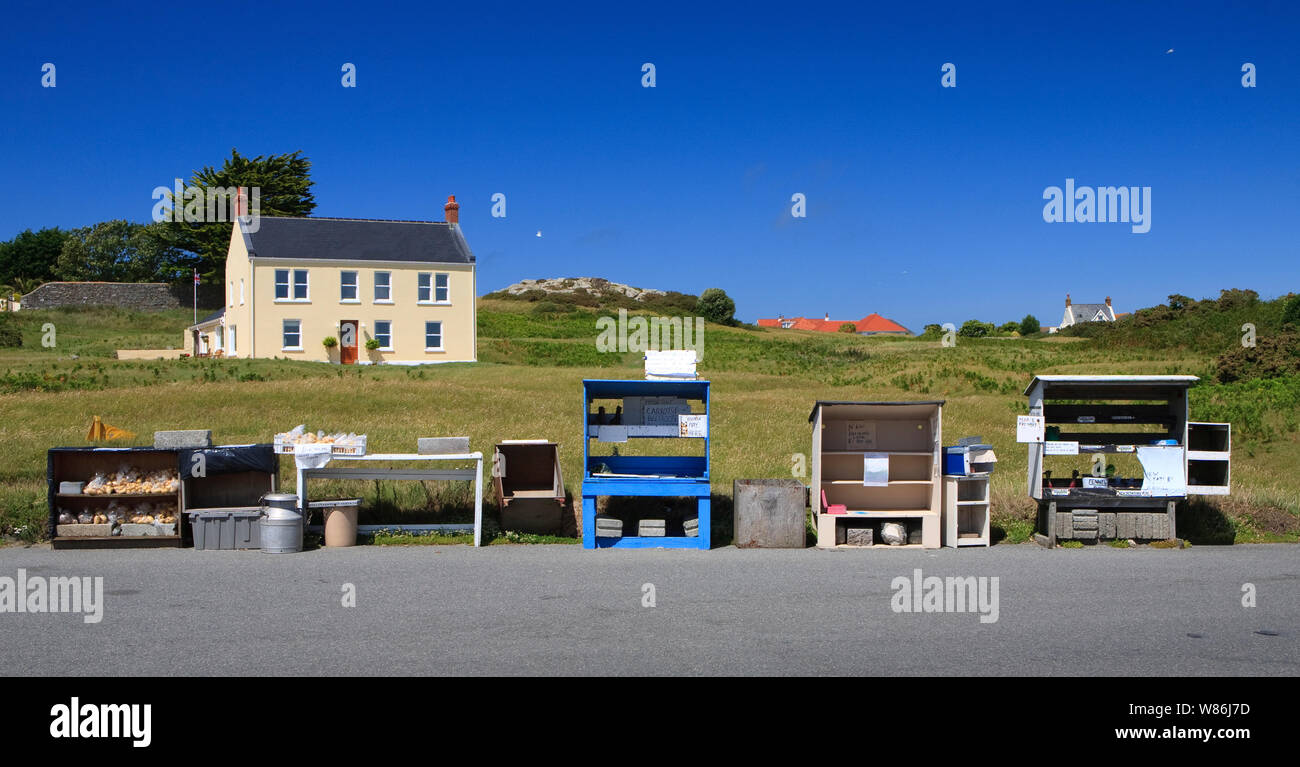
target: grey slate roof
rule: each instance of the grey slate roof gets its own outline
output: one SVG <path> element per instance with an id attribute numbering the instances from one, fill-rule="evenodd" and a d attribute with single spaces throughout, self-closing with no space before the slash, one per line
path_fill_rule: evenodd
<path id="1" fill-rule="evenodd" d="M 1100 312 L 1106 319 L 1114 319 L 1107 310 L 1107 306 L 1103 303 L 1101 304 L 1073 304 L 1067 308 L 1067 312 L 1071 312 L 1073 321 L 1077 323 L 1082 322 L 1091 322 Z"/>
<path id="2" fill-rule="evenodd" d="M 223 308 L 211 313 L 203 318 L 193 325 L 189 326 L 191 329 L 205 325 L 223 317 L 224 316 L 225 308 Z"/>
<path id="3" fill-rule="evenodd" d="M 277 259 L 321 259 L 351 261 L 380 261 L 474 264 L 474 257 L 458 228 L 444 222 L 430 222 L 324 218 L 260 217 L 257 232 L 251 232 L 241 226 L 254 257 Z"/>

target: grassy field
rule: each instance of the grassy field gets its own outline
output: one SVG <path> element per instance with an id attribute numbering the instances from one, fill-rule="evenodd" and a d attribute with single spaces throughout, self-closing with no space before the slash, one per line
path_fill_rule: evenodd
<path id="1" fill-rule="evenodd" d="M 273 360 L 116 361 L 113 349 L 179 346 L 190 312 L 137 313 L 102 309 L 20 312 L 24 347 L 0 350 L 0 534 L 32 541 L 44 534 L 45 451 L 52 446 L 83 444 L 92 415 L 138 434 L 135 444 L 150 444 L 155 429 L 209 428 L 220 443 L 262 442 L 302 422 L 313 429 L 366 432 L 372 451 L 410 452 L 419 436 L 470 435 L 472 448 L 487 453 L 498 439 L 547 438 L 560 442 L 567 490 L 579 495 L 582 429 L 578 416 L 583 377 L 640 377 L 641 355 L 597 353 L 594 312 L 582 308 L 538 313 L 534 304 L 486 299 L 479 310 L 480 363 L 419 367 L 347 367 Z M 944 441 L 978 433 L 993 444 L 1000 460 L 993 482 L 995 538 L 1021 542 L 1030 535 L 1033 504 L 1025 495 L 1026 449 L 1014 442 L 1015 416 L 1026 412 L 1023 390 L 1035 373 L 1117 373 L 1213 375 L 1213 349 L 1106 344 L 1090 338 L 963 339 L 948 349 L 936 342 L 708 325 L 700 371 L 713 382 L 712 465 L 717 543 L 730 541 L 729 499 L 734 478 L 791 477 L 792 456 L 810 451 L 809 413 L 815 400 L 945 399 Z M 1233 495 L 1181 511 L 1179 532 L 1197 542 L 1300 540 L 1300 376 L 1261 382 L 1199 385 L 1192 393 L 1193 418 L 1234 422 Z M 339 483 L 326 492 L 363 496 L 367 522 L 460 520 L 469 512 L 469 488 L 401 483 Z M 46 322 L 56 327 L 56 347 L 40 346 Z M 282 461 L 282 486 L 293 487 L 292 461 Z"/>

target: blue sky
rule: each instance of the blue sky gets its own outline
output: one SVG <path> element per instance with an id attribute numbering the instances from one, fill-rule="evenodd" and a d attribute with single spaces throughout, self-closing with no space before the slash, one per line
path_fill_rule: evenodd
<path id="1" fill-rule="evenodd" d="M 172 4 L 164 13 L 141 3 L 89 10 L 57 3 L 11 4 L 0 38 L 0 164 L 5 190 L 0 239 L 27 228 L 80 226 L 112 218 L 149 219 L 153 188 L 230 155 L 304 151 L 313 164 L 318 216 L 440 220 L 447 193 L 461 201 L 461 225 L 479 261 L 480 293 L 526 278 L 596 275 L 641 286 L 696 292 L 718 285 L 734 296 L 742 320 L 784 314 L 856 319 L 875 310 L 917 330 L 926 322 L 1007 321 L 1031 312 L 1046 324 L 1058 323 L 1066 291 L 1080 302 L 1112 297 L 1119 312 L 1162 302 L 1170 292 L 1204 297 L 1226 287 L 1254 288 L 1267 298 L 1300 288 L 1300 11 L 1295 3 L 1070 2 L 1055 3 L 907 4 L 527 4 Z M 1044 223 L 1042 191 L 1070 177 L 1080 186 L 1151 186 L 1152 230 L 1138 235 L 1121 223 Z M 43 62 L 57 65 L 57 88 L 40 87 Z M 357 88 L 340 87 L 344 61 L 357 65 Z M 944 62 L 956 64 L 957 88 L 939 86 Z M 1244 62 L 1256 65 L 1258 88 L 1240 86 Z M 641 88 L 643 62 L 656 65 L 656 88 Z M 794 193 L 807 196 L 807 218 L 790 216 Z M 491 217 L 491 196 L 506 194 L 506 218 Z"/>

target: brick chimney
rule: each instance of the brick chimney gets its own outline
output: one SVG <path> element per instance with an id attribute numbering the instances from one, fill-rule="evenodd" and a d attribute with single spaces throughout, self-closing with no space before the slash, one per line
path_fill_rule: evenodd
<path id="1" fill-rule="evenodd" d="M 1107 307 L 1111 307 L 1111 297 L 1107 296 L 1105 300 L 1105 303 Z"/>
<path id="2" fill-rule="evenodd" d="M 1067 293 L 1066 299 L 1065 302 L 1066 307 L 1072 306 L 1071 305 L 1071 301 L 1070 294 Z"/>
<path id="3" fill-rule="evenodd" d="M 459 205 L 456 201 L 454 195 L 449 195 L 448 202 L 444 205 L 445 219 L 446 223 L 453 225 L 458 225 L 458 217 Z"/>
<path id="4" fill-rule="evenodd" d="M 237 190 L 235 214 L 237 218 L 247 216 L 247 199 L 245 186 L 239 186 Z"/>

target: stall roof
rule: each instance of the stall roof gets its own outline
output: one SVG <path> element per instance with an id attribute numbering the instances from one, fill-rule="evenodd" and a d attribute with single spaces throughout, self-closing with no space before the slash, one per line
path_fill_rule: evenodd
<path id="1" fill-rule="evenodd" d="M 818 409 L 824 406 L 888 406 L 895 407 L 918 406 L 941 406 L 945 405 L 945 400 L 925 401 L 820 401 L 816 401 L 808 419 L 810 423 L 814 421 Z"/>
<path id="2" fill-rule="evenodd" d="M 709 389 L 709 381 L 696 380 L 684 381 L 644 380 L 584 379 L 583 383 L 586 394 L 589 398 L 596 398 L 634 396 L 674 396 L 702 400 L 707 397 Z"/>
<path id="3" fill-rule="evenodd" d="M 1023 392 L 1026 396 L 1040 383 L 1050 385 L 1055 395 L 1064 398 L 1076 398 L 1090 394 L 1094 394 L 1097 387 L 1124 390 L 1108 392 L 1109 396 L 1115 396 L 1128 391 L 1144 390 L 1148 393 L 1153 389 L 1187 389 L 1200 380 L 1197 376 L 1185 375 L 1036 375 Z"/>

